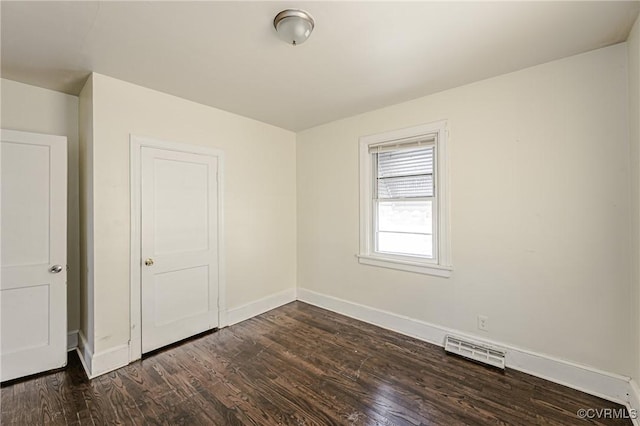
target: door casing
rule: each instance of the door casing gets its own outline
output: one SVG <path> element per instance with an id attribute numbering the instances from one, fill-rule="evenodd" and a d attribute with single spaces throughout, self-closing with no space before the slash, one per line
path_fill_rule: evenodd
<path id="1" fill-rule="evenodd" d="M 226 292 L 224 264 L 224 227 L 223 206 L 224 156 L 222 150 L 201 146 L 168 141 L 164 141 L 131 134 L 130 139 L 130 194 L 131 198 L 130 231 L 130 333 L 129 362 L 142 358 L 142 339 L 141 326 L 142 320 L 141 297 L 141 279 L 142 269 L 141 246 L 141 148 L 148 147 L 187 153 L 207 155 L 216 157 L 218 162 L 218 177 L 217 181 L 218 203 L 218 317 L 219 328 L 227 325 L 226 314 Z"/>

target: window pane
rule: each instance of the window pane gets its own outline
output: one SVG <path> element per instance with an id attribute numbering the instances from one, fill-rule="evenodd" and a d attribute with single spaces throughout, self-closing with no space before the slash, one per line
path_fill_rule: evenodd
<path id="1" fill-rule="evenodd" d="M 422 256 L 429 258 L 433 258 L 432 241 L 432 235 L 385 232 L 378 232 L 378 251 L 382 252 L 407 255 Z"/>
<path id="2" fill-rule="evenodd" d="M 396 201 L 392 202 L 386 201 L 379 201 L 377 204 L 377 213 L 378 225 L 377 230 L 381 231 L 396 232 L 403 232 L 433 234 L 432 205 L 432 201 Z"/>

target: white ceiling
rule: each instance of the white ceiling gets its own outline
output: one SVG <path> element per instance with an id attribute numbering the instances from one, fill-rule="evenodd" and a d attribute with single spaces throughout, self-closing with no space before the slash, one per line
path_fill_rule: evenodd
<path id="1" fill-rule="evenodd" d="M 215 107 L 295 131 L 533 65 L 624 41 L 638 14 L 640 2 L 303 2 L 0 2 L 1 7 L 1 77 L 77 95 L 90 70 Z M 313 14 L 317 25 L 310 39 L 303 45 L 292 47 L 277 39 L 271 21 L 280 10 L 291 7 L 303 8 Z"/>

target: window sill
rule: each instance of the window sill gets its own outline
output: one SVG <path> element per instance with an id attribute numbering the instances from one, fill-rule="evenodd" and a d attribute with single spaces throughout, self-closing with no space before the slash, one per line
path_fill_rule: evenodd
<path id="1" fill-rule="evenodd" d="M 452 268 L 450 267 L 434 264 L 427 264 L 419 262 L 415 262 L 377 256 L 367 255 L 357 255 L 359 263 L 369 265 L 423 274 L 447 278 L 451 277 Z"/>

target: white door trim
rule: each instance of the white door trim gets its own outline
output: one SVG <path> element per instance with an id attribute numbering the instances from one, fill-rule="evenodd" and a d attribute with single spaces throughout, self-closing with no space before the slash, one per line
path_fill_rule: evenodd
<path id="1" fill-rule="evenodd" d="M 227 325 L 226 313 L 226 285 L 225 280 L 223 208 L 224 154 L 221 150 L 212 148 L 169 141 L 163 141 L 131 134 L 130 139 L 130 280 L 130 346 L 129 362 L 140 359 L 142 355 L 142 347 L 141 324 L 142 320 L 141 301 L 141 270 L 142 264 L 141 251 L 141 147 L 147 147 L 196 154 L 215 156 L 218 160 L 218 178 L 217 182 L 218 200 L 218 289 L 219 328 Z"/>

